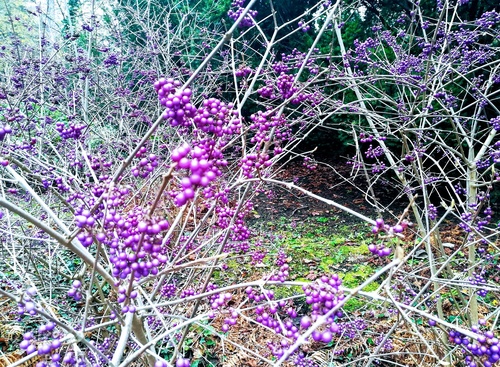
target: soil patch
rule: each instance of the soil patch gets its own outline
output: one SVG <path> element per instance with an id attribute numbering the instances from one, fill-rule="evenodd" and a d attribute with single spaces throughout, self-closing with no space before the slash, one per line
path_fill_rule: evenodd
<path id="1" fill-rule="evenodd" d="M 300 162 L 294 161 L 286 165 L 277 175 L 275 179 L 287 182 L 292 182 L 310 192 L 326 199 L 334 201 L 352 210 L 374 219 L 380 216 L 373 202 L 367 200 L 366 192 L 370 189 L 362 175 L 358 172 L 357 176 L 352 176 L 351 168 L 342 163 L 334 162 L 320 164 L 313 170 L 306 167 Z M 254 200 L 256 213 L 254 220 L 274 221 L 284 217 L 294 221 L 303 221 L 312 217 L 325 217 L 329 218 L 336 217 L 340 223 L 349 224 L 361 223 L 358 218 L 322 201 L 313 198 L 302 192 L 288 190 L 281 186 L 275 185 L 272 189 L 266 192 L 257 194 Z M 371 187 L 377 198 L 378 206 L 383 216 L 388 218 L 402 214 L 408 201 L 405 196 L 401 196 L 395 185 L 385 181 L 380 181 Z"/>

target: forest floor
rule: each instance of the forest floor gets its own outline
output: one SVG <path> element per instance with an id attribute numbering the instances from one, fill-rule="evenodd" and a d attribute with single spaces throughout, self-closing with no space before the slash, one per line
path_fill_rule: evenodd
<path id="1" fill-rule="evenodd" d="M 353 176 L 351 167 L 335 162 L 327 162 L 323 164 L 318 164 L 313 171 L 297 161 L 288 164 L 280 170 L 275 179 L 285 182 L 291 182 L 314 194 L 335 202 L 373 219 L 379 216 L 374 206 L 366 200 L 365 193 L 367 186 L 362 172 L 357 172 L 357 175 Z M 286 218 L 290 221 L 302 222 L 307 219 L 316 217 L 335 218 L 338 223 L 349 224 L 357 224 L 361 223 L 360 219 L 344 211 L 326 203 L 311 197 L 304 193 L 296 191 L 294 192 L 282 187 L 275 186 L 272 192 L 258 194 L 255 200 L 255 219 L 269 221 Z M 384 217 L 390 218 L 401 214 L 404 210 L 406 197 L 399 198 L 400 194 L 394 183 L 382 180 L 373 186 L 373 191 L 376 193 L 380 208 L 391 206 L 391 210 L 385 212 Z"/>
<path id="2" fill-rule="evenodd" d="M 346 288 L 355 288 L 386 263 L 389 259 L 373 256 L 368 250 L 368 245 L 376 240 L 371 234 L 371 225 L 344 211 L 299 191 L 292 191 L 276 185 L 271 191 L 258 193 L 253 200 L 254 208 L 250 217 L 251 228 L 258 237 L 263 250 L 268 253 L 261 264 L 251 265 L 236 262 L 229 265 L 228 277 L 244 277 L 248 279 L 259 279 L 271 269 L 279 252 L 284 250 L 290 269 L 290 280 L 301 281 L 315 281 L 325 274 L 338 274 Z M 333 201 L 372 219 L 383 217 L 386 222 L 394 224 L 405 210 L 408 202 L 406 196 L 401 196 L 396 184 L 382 180 L 373 186 L 380 208 L 386 208 L 380 213 L 365 199 L 366 181 L 361 173 L 352 179 L 351 168 L 334 162 L 319 165 L 313 170 L 303 166 L 301 162 L 291 162 L 276 175 L 275 179 L 285 182 L 292 182 L 311 193 Z M 374 347 L 373 341 L 360 331 L 355 338 L 339 338 L 333 345 L 307 344 L 301 348 L 317 366 L 329 366 L 351 364 L 358 358 L 363 361 Z M 279 338 L 263 329 L 242 323 L 234 327 L 228 335 L 233 342 L 257 349 L 263 355 L 269 357 L 268 345 L 277 343 Z M 263 366 L 267 364 L 237 350 L 231 351 L 226 349 L 223 354 L 218 345 L 212 352 L 216 355 L 225 355 L 223 366 Z M 349 320 L 353 321 L 370 316 L 375 306 L 361 299 L 351 299 L 343 308 Z M 369 320 L 367 328 L 381 334 L 388 331 L 395 321 L 394 315 L 381 310 L 377 320 Z M 449 222 L 444 224 L 442 232 L 443 241 L 458 246 L 464 234 L 456 223 Z M 406 335 L 395 333 L 393 352 L 407 353 L 412 347 L 405 342 Z M 413 246 L 416 236 L 409 230 L 402 244 L 408 250 Z M 281 298 L 301 293 L 292 287 L 287 290 L 275 288 Z M 425 264 L 425 254 L 412 258 L 413 267 Z M 367 286 L 364 291 L 373 291 L 381 285 L 383 278 Z M 396 362 L 413 367 L 413 362 L 402 357 Z M 308 306 L 300 303 L 298 298 L 293 303 L 298 310 Z M 222 323 L 222 319 L 214 322 L 215 327 Z M 419 284 L 407 284 L 418 289 Z M 242 290 L 241 299 L 246 299 Z M 237 294 L 234 299 L 240 300 Z"/>

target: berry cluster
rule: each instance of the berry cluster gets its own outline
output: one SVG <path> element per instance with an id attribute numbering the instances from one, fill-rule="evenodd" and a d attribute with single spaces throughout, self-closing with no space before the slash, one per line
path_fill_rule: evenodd
<path id="1" fill-rule="evenodd" d="M 257 303 L 264 301 L 267 299 L 272 300 L 274 297 L 274 292 L 270 290 L 264 290 L 264 292 L 259 294 L 256 291 L 256 290 L 249 286 L 250 287 L 247 287 L 245 291 L 247 295 L 247 298 Z"/>
<path id="2" fill-rule="evenodd" d="M 298 91 L 298 87 L 294 87 L 294 76 L 289 74 L 284 73 L 282 72 L 276 79 L 276 86 L 280 94 L 282 99 L 287 99 L 291 97 Z"/>
<path id="3" fill-rule="evenodd" d="M 497 117 L 493 118 L 492 117 L 489 122 L 493 129 L 497 131 L 500 131 L 500 116 Z"/>
<path id="4" fill-rule="evenodd" d="M 413 162 L 415 159 L 415 155 L 414 153 L 410 153 L 405 155 L 404 160 L 407 162 Z"/>
<path id="5" fill-rule="evenodd" d="M 110 261 L 113 265 L 112 275 L 125 280 L 130 274 L 132 278 L 140 279 L 151 274 L 157 274 L 159 265 L 165 263 L 168 258 L 164 254 L 161 246 L 165 231 L 170 227 L 168 221 L 160 217 L 147 218 L 147 209 L 137 208 L 122 215 L 114 209 L 109 209 L 104 220 L 104 228 L 106 231 L 96 235 L 97 240 L 109 247 L 109 255 Z"/>
<path id="6" fill-rule="evenodd" d="M 320 92 L 316 91 L 310 94 L 302 92 L 299 92 L 299 87 L 295 86 L 294 85 L 295 76 L 288 74 L 284 71 L 280 71 L 278 77 L 271 79 L 267 79 L 264 86 L 256 90 L 261 97 L 271 99 L 280 98 L 284 100 L 291 98 L 291 104 L 297 105 L 303 102 L 309 101 L 312 105 L 316 105 L 325 99 Z M 282 63 L 276 63 L 273 67 L 277 70 L 288 70 L 286 66 Z"/>
<path id="7" fill-rule="evenodd" d="M 27 313 L 32 316 L 37 314 L 37 307 L 33 299 L 37 293 L 35 287 L 31 287 L 26 290 L 26 291 L 23 298 L 23 301 L 19 303 L 18 308 L 18 316 L 22 316 L 26 313 Z"/>
<path id="8" fill-rule="evenodd" d="M 390 352 L 394 349 L 394 345 L 392 339 L 388 338 L 387 338 L 381 348 L 382 351 L 386 352 Z M 376 338 L 375 342 L 378 346 L 379 345 L 383 342 L 384 336 L 385 335 L 380 335 L 380 336 Z"/>
<path id="9" fill-rule="evenodd" d="M 343 303 L 344 296 L 342 290 L 340 289 L 341 281 L 337 275 L 325 276 L 324 274 L 317 283 L 310 284 L 302 287 L 306 297 L 306 303 L 310 305 L 311 311 L 311 315 L 306 315 L 302 316 L 299 323 L 294 322 L 298 316 L 297 311 L 285 301 L 273 302 L 274 295 L 271 291 L 265 290 L 266 294 L 258 294 L 251 286 L 246 289 L 247 297 L 252 301 L 258 303 L 263 301 L 267 301 L 266 305 L 257 305 L 254 311 L 256 315 L 255 320 L 259 323 L 274 330 L 277 334 L 281 334 L 284 338 L 280 343 L 268 345 L 272 353 L 277 358 L 281 358 L 300 336 L 300 330 L 308 330 L 318 318 L 330 312 L 335 307 L 337 307 Z M 333 339 L 333 334 L 342 334 L 341 327 L 335 322 L 336 318 L 343 316 L 340 309 L 328 318 L 326 324 L 313 331 L 311 337 L 313 341 L 325 343 L 330 343 Z M 282 271 L 288 271 L 288 267 L 282 267 Z M 294 353 L 300 356 L 300 350 Z"/>
<path id="10" fill-rule="evenodd" d="M 160 292 L 161 296 L 167 298 L 171 298 L 175 296 L 177 289 L 176 285 L 173 283 L 168 283 L 164 285 L 163 286 L 160 290 Z"/>
<path id="11" fill-rule="evenodd" d="M 278 334 L 285 332 L 287 335 L 290 330 L 293 338 L 294 335 L 297 338 L 299 334 L 297 327 L 290 323 L 289 325 L 284 324 L 286 330 L 283 330 L 278 320 L 274 316 L 278 311 L 278 306 L 273 303 L 270 307 L 265 307 L 260 305 L 255 308 L 256 317 L 255 321 L 261 324 L 274 330 Z"/>
<path id="12" fill-rule="evenodd" d="M 348 338 L 353 339 L 359 336 L 359 332 L 367 328 L 365 320 L 361 318 L 356 318 L 356 319 L 343 322 L 339 322 L 331 327 L 331 330 L 339 335 L 341 335 Z"/>
<path id="13" fill-rule="evenodd" d="M 249 201 L 247 201 L 241 210 L 236 214 L 236 209 L 230 206 L 217 206 L 215 210 L 217 214 L 217 226 L 222 229 L 230 227 L 231 231 L 231 237 L 230 237 L 232 241 L 247 241 L 251 234 L 250 231 L 246 225 L 244 219 L 249 212 L 253 209 L 253 204 Z M 235 217 L 233 225 L 231 223 L 232 217 Z"/>
<path id="14" fill-rule="evenodd" d="M 86 127 L 86 125 L 82 124 L 76 124 L 72 122 L 68 124 L 67 124 L 63 122 L 57 122 L 56 125 L 56 129 L 59 133 L 62 139 L 76 139 L 80 138 L 83 132 L 83 131 Z"/>
<path id="15" fill-rule="evenodd" d="M 258 93 L 261 97 L 271 99 L 275 99 L 276 97 L 274 90 L 273 84 L 269 79 L 267 82 L 266 80 L 266 85 L 263 86 L 257 90 Z"/>
<path id="16" fill-rule="evenodd" d="M 299 352 L 293 363 L 297 367 L 317 367 L 317 365 L 315 361 L 311 359 L 306 357 L 305 353 L 301 352 Z"/>
<path id="17" fill-rule="evenodd" d="M 269 278 L 269 280 L 273 281 L 277 281 L 284 282 L 288 279 L 289 275 L 289 265 L 287 264 L 283 264 L 280 268 L 277 274 L 271 275 Z"/>
<path id="18" fill-rule="evenodd" d="M 185 358 L 178 358 L 176 362 L 176 367 L 190 367 L 191 364 L 189 359 Z"/>
<path id="19" fill-rule="evenodd" d="M 473 272 L 471 277 L 469 277 L 469 281 L 471 285 L 475 286 L 479 286 L 487 284 L 487 282 L 484 276 L 484 273 L 480 274 L 475 272 Z M 488 291 L 489 290 L 478 288 L 477 293 L 479 296 L 484 297 L 487 295 Z"/>
<path id="20" fill-rule="evenodd" d="M 491 208 L 492 207 L 487 207 L 483 212 L 484 216 L 485 215 L 483 218 L 479 218 L 477 222 L 477 226 L 476 226 L 479 231 L 481 231 L 484 227 L 490 223 L 492 218 L 493 212 Z"/>
<path id="21" fill-rule="evenodd" d="M 191 147 L 186 143 L 172 152 L 171 158 L 176 164 L 176 170 L 186 169 L 190 171 L 190 175 L 182 178 L 181 183 L 181 191 L 175 194 L 174 202 L 177 206 L 181 206 L 187 203 L 187 201 L 194 198 L 196 188 L 203 187 L 207 189 L 211 182 L 223 173 L 220 168 L 227 166 L 227 162 L 223 157 L 222 153 L 215 146 L 215 141 L 206 139 L 199 142 L 195 145 Z M 211 190 L 205 190 L 204 193 L 207 198 L 212 194 Z"/>
<path id="22" fill-rule="evenodd" d="M 0 126 L 0 141 L 3 141 L 6 136 L 12 133 L 12 127 L 11 129 L 10 125 L 3 125 L 5 126 Z"/>
<path id="23" fill-rule="evenodd" d="M 75 223 L 78 228 L 85 229 L 77 235 L 77 238 L 84 247 L 89 247 L 93 242 L 92 229 L 96 222 L 96 220 L 89 210 L 81 208 L 75 212 Z"/>
<path id="24" fill-rule="evenodd" d="M 240 66 L 240 68 L 235 71 L 235 76 L 238 77 L 245 77 L 252 74 L 253 71 L 252 68 L 251 68 L 247 66 Z"/>
<path id="25" fill-rule="evenodd" d="M 189 359 L 180 357 L 176 361 L 175 367 L 190 367 L 191 364 Z M 157 362 L 156 360 L 154 367 L 167 367 L 172 366 L 163 360 L 158 360 Z"/>
<path id="26" fill-rule="evenodd" d="M 228 11 L 228 16 L 235 21 L 239 18 L 243 11 L 244 7 L 245 0 L 234 0 L 231 5 L 232 8 Z M 239 24 L 239 27 L 244 28 L 253 26 L 253 19 L 259 14 L 254 10 L 250 10 L 247 15 L 243 18 Z"/>
<path id="27" fill-rule="evenodd" d="M 231 103 L 227 104 L 215 98 L 210 98 L 205 100 L 202 107 L 198 109 L 191 103 L 192 93 L 191 89 L 187 88 L 182 90 L 178 89 L 182 84 L 172 78 L 161 78 L 154 83 L 160 102 L 166 109 L 163 114 L 163 118 L 170 121 L 171 126 L 196 127 L 200 131 L 220 137 L 224 135 L 232 135 L 240 133 L 241 129 L 241 120 L 237 111 Z"/>
<path id="28" fill-rule="evenodd" d="M 144 178 L 148 177 L 149 174 L 154 171 L 154 170 L 158 165 L 159 164 L 157 156 L 154 154 L 150 154 L 148 155 L 150 156 L 141 158 L 138 165 L 134 166 L 131 168 L 131 172 L 134 177 L 139 177 Z M 141 153 L 139 152 L 136 154 L 138 155 Z M 143 146 L 141 149 L 144 148 Z"/>
<path id="29" fill-rule="evenodd" d="M 197 294 L 197 292 L 192 288 L 187 288 L 182 291 L 180 297 L 182 298 L 186 298 L 191 297 Z"/>
<path id="30" fill-rule="evenodd" d="M 373 141 L 374 140 L 374 136 L 372 135 L 368 135 L 362 132 L 361 131 L 359 138 L 359 139 L 361 143 L 369 143 Z"/>
<path id="31" fill-rule="evenodd" d="M 127 289 L 125 287 L 120 287 L 118 290 L 117 302 L 124 304 L 122 307 L 121 311 L 124 313 L 131 312 L 129 313 L 134 313 L 136 310 L 135 306 L 131 304 L 129 304 L 131 300 L 136 299 L 138 294 L 137 291 L 133 290 L 129 293 L 127 293 Z"/>
<path id="32" fill-rule="evenodd" d="M 370 145 L 365 152 L 365 156 L 368 158 L 376 158 L 382 156 L 384 153 L 382 147 L 378 146 L 374 148 L 372 147 L 374 146 Z"/>
<path id="33" fill-rule="evenodd" d="M 386 166 L 383 162 L 379 164 L 373 164 L 371 170 L 372 174 L 375 174 L 380 173 L 386 170 Z"/>
<path id="34" fill-rule="evenodd" d="M 80 214 L 75 216 L 75 223 L 77 227 L 81 228 L 88 227 L 92 227 L 95 223 L 95 218 L 92 216 L 90 211 L 86 209 L 80 210 Z"/>
<path id="35" fill-rule="evenodd" d="M 467 193 L 466 189 L 464 188 L 458 183 L 459 184 L 454 185 L 454 190 L 457 195 L 466 195 Z"/>
<path id="36" fill-rule="evenodd" d="M 371 243 L 373 244 L 368 245 L 368 248 L 370 252 L 381 257 L 389 256 L 392 252 L 392 249 L 388 247 L 387 248 L 384 244 L 380 244 L 378 245 Z"/>
<path id="37" fill-rule="evenodd" d="M 473 213 L 469 212 L 466 212 L 461 214 L 461 220 L 462 220 L 459 224 L 459 225 L 464 231 L 468 233 L 472 232 L 472 229 L 470 225 L 472 224 Z"/>
<path id="38" fill-rule="evenodd" d="M 229 293 L 220 293 L 218 294 L 213 296 L 211 300 L 211 307 L 214 311 L 226 305 L 232 299 L 232 295 Z"/>
<path id="39" fill-rule="evenodd" d="M 311 306 L 313 319 L 314 319 L 329 312 L 333 308 L 337 306 L 338 304 L 343 302 L 344 297 L 342 289 L 340 287 L 342 283 L 341 279 L 335 274 L 329 276 L 324 275 L 320 278 L 319 282 L 303 286 L 302 288 L 306 296 L 306 303 Z M 341 311 L 336 311 L 335 316 L 339 317 L 343 316 Z"/>
<path id="40" fill-rule="evenodd" d="M 23 335 L 23 341 L 19 344 L 20 349 L 25 351 L 29 354 L 37 352 L 39 356 L 43 356 L 50 355 L 51 362 L 58 363 L 61 359 L 60 354 L 56 352 L 62 345 L 61 339 L 56 338 L 51 341 L 35 345 L 35 341 L 34 336 L 32 332 L 28 332 Z M 39 328 L 39 333 L 51 332 L 55 327 L 55 323 L 50 322 L 45 325 L 43 325 Z M 43 330 L 44 331 L 40 330 L 43 326 Z"/>
<path id="41" fill-rule="evenodd" d="M 105 161 L 102 157 L 98 156 L 93 156 L 89 155 L 88 157 L 90 161 L 90 165 L 93 171 L 98 172 L 112 167 L 113 164 L 112 160 Z"/>
<path id="42" fill-rule="evenodd" d="M 290 138 L 290 128 L 287 123 L 284 114 L 276 115 L 275 112 L 269 111 L 263 112 L 258 110 L 258 113 L 250 116 L 252 122 L 248 128 L 253 131 L 255 135 L 250 140 L 253 144 L 270 141 L 271 137 L 270 132 L 274 127 L 274 138 L 277 140 L 286 140 Z"/>
<path id="43" fill-rule="evenodd" d="M 229 242 L 224 246 L 224 250 L 223 251 L 227 253 L 232 252 L 238 253 L 245 254 L 249 251 L 250 247 L 250 243 L 247 241 L 236 241 L 234 242 Z"/>
<path id="44" fill-rule="evenodd" d="M 427 212 L 428 218 L 432 220 L 436 220 L 437 216 L 437 209 L 433 204 L 429 204 L 428 207 Z"/>
<path id="45" fill-rule="evenodd" d="M 188 88 L 181 90 L 175 90 L 182 85 L 179 81 L 172 78 L 161 78 L 153 84 L 158 94 L 160 102 L 166 109 L 163 114 L 163 118 L 170 121 L 171 126 L 190 126 L 190 121 L 185 118 L 187 117 L 193 117 L 197 110 L 191 102 L 192 91 Z"/>
<path id="46" fill-rule="evenodd" d="M 266 168 L 272 165 L 272 163 L 268 154 L 256 153 L 252 153 L 245 156 L 240 160 L 239 165 L 241 167 L 243 175 L 248 178 L 254 178 L 256 172 L 260 175 L 260 168 Z"/>
<path id="47" fill-rule="evenodd" d="M 236 325 L 239 314 L 234 310 L 230 310 L 230 312 L 229 317 L 226 317 L 222 326 L 221 329 L 224 332 L 228 332 L 231 326 L 232 326 Z"/>
<path id="48" fill-rule="evenodd" d="M 385 232 L 387 235 L 391 236 L 395 234 L 399 234 L 403 232 L 407 227 L 411 227 L 411 223 L 405 220 L 401 221 L 401 223 L 394 226 L 391 226 L 387 224 L 385 224 L 383 219 L 382 218 L 378 218 L 375 222 L 375 226 L 372 227 L 372 232 L 373 234 L 377 234 L 381 232 Z"/>
<path id="49" fill-rule="evenodd" d="M 275 264 L 280 267 L 286 264 L 287 262 L 287 256 L 286 252 L 282 249 L 280 249 L 277 255 L 277 258 Z"/>
<path id="50" fill-rule="evenodd" d="M 232 135 L 240 133 L 241 129 L 241 121 L 237 110 L 234 110 L 234 105 L 231 103 L 227 104 L 215 98 L 209 98 L 203 102 L 203 107 L 199 108 L 196 115 L 193 119 L 195 126 L 202 131 L 206 133 L 211 133 L 219 137 L 226 135 Z"/>
<path id="51" fill-rule="evenodd" d="M 279 74 L 283 73 L 287 73 L 290 71 L 290 67 L 284 62 L 283 61 L 279 61 L 272 64 L 272 67 L 275 72 Z M 282 54 L 283 57 L 287 56 L 285 55 L 287 54 Z"/>
<path id="52" fill-rule="evenodd" d="M 59 366 L 60 356 L 57 351 L 62 345 L 61 340 L 55 336 L 56 328 L 56 324 L 50 320 L 48 322 L 39 326 L 37 332 L 30 331 L 25 333 L 21 342 L 19 348 L 29 354 L 36 352 L 40 356 L 50 356 L 50 360 L 55 366 Z M 36 305 L 33 299 L 36 295 L 36 289 L 33 287 L 27 289 L 24 295 L 22 304 L 20 303 L 18 312 L 21 317 L 26 312 L 32 316 L 37 315 L 37 310 Z M 47 335 L 52 339 L 42 343 L 35 341 L 35 332 L 38 335 L 36 339 L 44 340 Z"/>
<path id="53" fill-rule="evenodd" d="M 300 27 L 302 31 L 305 32 L 309 31 L 311 27 L 310 26 L 309 24 L 305 24 L 307 23 L 303 20 L 300 20 L 298 23 L 299 29 Z"/>
<path id="54" fill-rule="evenodd" d="M 251 254 L 251 264 L 254 265 L 258 264 L 262 264 L 267 254 L 267 250 L 258 248 L 259 249 L 255 249 Z"/>
<path id="55" fill-rule="evenodd" d="M 470 329 L 479 336 L 473 341 L 469 338 L 456 331 L 452 330 L 448 332 L 449 341 L 457 345 L 461 345 L 463 353 L 468 355 L 464 359 L 468 367 L 476 367 L 481 365 L 486 367 L 490 367 L 497 363 L 500 359 L 500 350 L 499 339 L 495 337 L 494 333 L 491 331 L 482 332 L 478 326 L 474 326 Z M 480 363 L 475 362 L 473 357 L 478 357 Z"/>
<path id="56" fill-rule="evenodd" d="M 66 353 L 63 359 L 63 363 L 74 366 L 75 365 L 77 364 L 77 360 L 75 354 L 74 356 L 73 352 L 69 352 L 67 353 Z M 86 363 L 82 356 L 79 359 L 78 366 L 86 366 Z"/>
<path id="57" fill-rule="evenodd" d="M 74 282 L 73 280 L 72 286 L 70 289 L 67 293 L 68 296 L 72 298 L 76 301 L 80 301 L 82 298 L 82 296 L 80 292 L 81 282 L 77 280 L 75 280 Z"/>
<path id="58" fill-rule="evenodd" d="M 317 167 L 317 162 L 312 158 L 308 157 L 304 157 L 304 160 L 302 165 L 310 170 L 315 170 Z"/>
<path id="59" fill-rule="evenodd" d="M 476 24 L 477 24 L 484 29 L 492 28 L 496 23 L 500 23 L 500 13 L 496 11 L 492 10 L 494 11 L 489 11 L 482 14 L 480 18 L 476 20 Z"/>
<path id="60" fill-rule="evenodd" d="M 382 232 L 385 232 L 387 236 L 391 237 L 397 235 L 401 236 L 401 234 L 406 228 L 412 225 L 409 221 L 404 220 L 399 224 L 392 226 L 385 224 L 383 218 L 379 218 L 374 222 L 376 222 L 374 227 L 372 227 L 372 234 L 378 234 Z M 368 246 L 369 251 L 374 254 L 383 257 L 390 255 L 392 253 L 392 249 L 387 247 L 383 244 L 375 244 L 373 243 Z"/>
<path id="61" fill-rule="evenodd" d="M 490 146 L 490 150 L 489 154 L 494 163 L 500 163 L 500 141 L 497 141 L 491 148 Z M 498 178 L 496 171 L 495 173 Z"/>

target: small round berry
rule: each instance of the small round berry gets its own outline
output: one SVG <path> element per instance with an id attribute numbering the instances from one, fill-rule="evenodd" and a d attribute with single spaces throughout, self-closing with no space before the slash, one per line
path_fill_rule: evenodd
<path id="1" fill-rule="evenodd" d="M 37 291 L 35 287 L 31 287 L 27 289 L 26 292 L 29 296 L 34 297 L 36 295 Z"/>
<path id="2" fill-rule="evenodd" d="M 402 233 L 404 229 L 403 226 L 399 225 L 397 225 L 393 227 L 393 231 L 396 233 Z"/>
<path id="3" fill-rule="evenodd" d="M 329 331 L 323 331 L 321 335 L 321 341 L 327 344 L 331 342 L 333 338 L 333 336 L 331 332 Z"/>

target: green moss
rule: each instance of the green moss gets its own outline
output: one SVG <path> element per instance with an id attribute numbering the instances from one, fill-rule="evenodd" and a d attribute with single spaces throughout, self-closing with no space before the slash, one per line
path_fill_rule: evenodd
<path id="1" fill-rule="evenodd" d="M 212 274 L 212 276 L 216 282 L 220 280 L 220 271 L 218 270 L 214 270 Z"/>
<path id="2" fill-rule="evenodd" d="M 214 283 L 219 286 L 226 286 L 228 281 L 240 281 L 244 276 L 245 277 L 261 273 L 261 269 L 255 267 L 247 262 L 243 262 L 231 259 L 226 261 L 227 268 L 224 270 L 215 269 L 212 275 Z"/>
<path id="3" fill-rule="evenodd" d="M 343 245 L 345 246 L 340 246 L 337 250 L 345 256 L 356 255 L 364 255 L 369 254 L 368 246 L 366 244 L 362 244 L 358 246 L 351 246 Z"/>
<path id="4" fill-rule="evenodd" d="M 339 276 L 342 279 L 343 285 L 349 288 L 353 288 L 358 286 L 370 276 L 374 273 L 374 269 L 368 265 L 360 265 L 354 270 L 350 272 L 344 273 L 340 273 Z"/>
<path id="5" fill-rule="evenodd" d="M 333 266 L 345 262 L 353 251 L 350 250 L 348 245 L 343 251 L 339 251 L 339 247 L 328 237 L 312 235 L 308 237 L 292 238 L 287 239 L 282 243 L 287 252 L 292 258 L 292 267 L 299 276 L 307 274 L 312 266 L 324 272 L 331 272 Z M 337 238 L 338 243 L 345 243 L 345 238 Z"/>
<path id="6" fill-rule="evenodd" d="M 319 265 L 319 267 L 322 271 L 326 273 L 330 272 L 332 266 L 343 262 L 347 258 L 343 257 L 341 258 L 337 256 L 333 257 L 330 257 L 323 259 Z"/>
<path id="7" fill-rule="evenodd" d="M 380 285 L 380 284 L 376 282 L 373 282 L 371 283 L 362 289 L 362 291 L 369 292 L 377 290 Z"/>
<path id="8" fill-rule="evenodd" d="M 302 282 L 309 283 L 312 282 L 306 278 L 302 277 L 300 277 L 296 278 L 297 283 L 298 282 Z"/>
<path id="9" fill-rule="evenodd" d="M 238 263 L 234 260 L 230 260 L 226 263 L 228 267 L 228 269 L 233 269 L 231 270 L 237 269 L 241 267 L 241 264 Z"/>
<path id="10" fill-rule="evenodd" d="M 366 303 L 366 301 L 354 298 L 353 298 L 348 301 L 347 301 L 343 307 L 343 310 L 349 313 L 360 309 L 364 307 Z"/>
<path id="11" fill-rule="evenodd" d="M 329 219 L 330 218 L 324 217 L 317 217 L 316 220 L 317 222 L 322 223 L 327 223 Z"/>
<path id="12" fill-rule="evenodd" d="M 279 299 L 288 298 L 299 294 L 303 294 L 302 288 L 299 286 L 293 286 L 289 287 L 283 286 L 278 286 L 273 288 L 274 296 L 275 294 L 275 299 Z"/>
<path id="13" fill-rule="evenodd" d="M 368 247 L 366 243 L 351 245 L 347 245 L 348 237 L 353 233 L 343 233 L 328 235 L 325 231 L 329 229 L 328 226 L 333 219 L 328 219 L 327 226 L 323 225 L 326 218 L 320 217 L 314 219 L 321 224 L 309 223 L 297 226 L 293 231 L 286 230 L 280 233 L 282 238 L 279 246 L 284 248 L 289 256 L 293 259 L 291 265 L 295 274 L 299 276 L 304 276 L 311 270 L 318 270 L 326 273 L 332 272 L 336 265 L 344 263 L 353 255 L 365 255 L 369 254 Z"/>
<path id="14" fill-rule="evenodd" d="M 346 242 L 346 239 L 344 237 L 340 236 L 336 236 L 330 240 L 330 244 L 334 246 L 336 246 L 342 244 Z"/>
<path id="15" fill-rule="evenodd" d="M 368 244 L 364 243 L 357 246 L 357 248 L 358 254 L 363 255 L 369 255 L 370 253 L 369 249 L 368 248 Z"/>
<path id="16" fill-rule="evenodd" d="M 353 288 L 360 284 L 360 280 L 357 275 L 355 275 L 351 273 L 343 274 L 341 274 L 343 273 L 339 274 L 340 278 L 342 279 L 343 285 L 349 288 Z"/>

